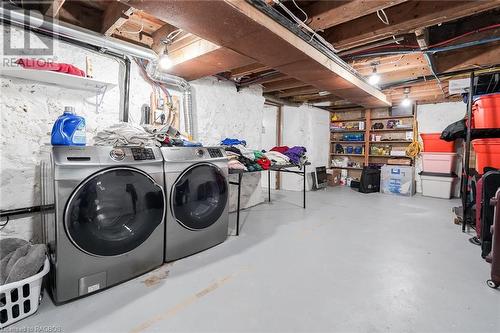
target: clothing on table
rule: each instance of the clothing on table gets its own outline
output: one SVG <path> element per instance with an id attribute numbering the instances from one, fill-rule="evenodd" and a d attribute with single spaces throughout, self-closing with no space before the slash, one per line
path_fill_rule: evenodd
<path id="1" fill-rule="evenodd" d="M 290 149 L 289 148 L 288 146 L 276 146 L 271 149 L 271 151 L 275 151 L 279 152 L 283 154 Z"/>
<path id="2" fill-rule="evenodd" d="M 289 157 L 277 151 L 269 151 L 264 154 L 273 164 L 274 165 L 279 165 L 283 166 L 284 165 L 288 165 L 291 163 Z"/>
<path id="3" fill-rule="evenodd" d="M 231 146 L 240 145 L 246 146 L 246 142 L 245 140 L 241 140 L 233 138 L 225 138 L 225 139 L 221 141 L 221 145 L 227 146 Z"/>
<path id="4" fill-rule="evenodd" d="M 250 159 L 255 159 L 254 151 L 245 147 L 246 146 L 240 145 L 236 145 L 232 147 L 235 148 L 239 149 L 239 150 L 241 154 L 242 155 Z"/>
<path id="5" fill-rule="evenodd" d="M 42 70 L 58 72 L 64 73 L 77 76 L 84 77 L 86 76 L 85 72 L 77 67 L 70 64 L 51 62 L 43 60 L 35 59 L 21 58 L 16 61 L 16 63 L 26 69 Z"/>
<path id="6" fill-rule="evenodd" d="M 301 146 L 294 146 L 283 153 L 289 158 L 292 163 L 297 165 L 301 165 L 305 163 L 305 159 L 302 157 L 305 156 L 306 148 Z"/>
<path id="7" fill-rule="evenodd" d="M 264 153 L 260 151 L 256 150 L 254 150 L 254 156 L 256 160 L 261 158 L 265 157 Z"/>
<path id="8" fill-rule="evenodd" d="M 269 169 L 271 165 L 271 161 L 268 159 L 264 157 L 257 160 L 256 161 L 262 168 L 263 170 L 267 170 Z"/>
<path id="9" fill-rule="evenodd" d="M 247 167 L 236 159 L 230 159 L 228 162 L 228 167 L 229 169 L 238 170 L 248 171 Z"/>

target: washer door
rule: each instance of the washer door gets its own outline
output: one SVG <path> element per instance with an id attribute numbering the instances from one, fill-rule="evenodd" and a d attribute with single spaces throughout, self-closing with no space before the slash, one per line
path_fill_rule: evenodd
<path id="1" fill-rule="evenodd" d="M 200 163 L 191 166 L 184 171 L 173 184 L 171 192 L 170 201 L 172 213 L 176 220 L 184 227 L 191 230 L 199 230 L 204 229 L 212 225 L 220 218 L 226 207 L 228 199 L 228 187 L 225 176 L 221 169 L 214 165 L 209 163 Z"/>
<path id="2" fill-rule="evenodd" d="M 161 223 L 164 217 L 165 209 L 165 199 L 163 188 L 159 185 L 147 174 L 137 169 L 128 167 L 119 167 L 104 170 L 89 177 L 74 191 L 66 206 L 65 217 L 65 227 L 68 236 L 75 246 L 86 253 L 98 256 L 114 256 L 124 254 L 133 250 L 143 243 Z"/>

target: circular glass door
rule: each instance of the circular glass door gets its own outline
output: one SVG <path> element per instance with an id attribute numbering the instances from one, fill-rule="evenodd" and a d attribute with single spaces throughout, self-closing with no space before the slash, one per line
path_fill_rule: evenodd
<path id="1" fill-rule="evenodd" d="M 100 256 L 113 256 L 126 253 L 134 249 L 143 243 L 163 220 L 165 208 L 165 203 L 163 189 L 147 174 L 137 169 L 136 168 L 112 168 L 98 173 L 90 177 L 75 190 L 66 206 L 65 221 L 66 230 L 69 237 L 78 248 L 87 253 Z"/>
<path id="2" fill-rule="evenodd" d="M 172 187 L 171 194 L 171 208 L 174 216 L 181 225 L 192 230 L 200 230 L 208 227 L 215 223 L 223 213 L 227 203 L 228 197 L 228 186 L 224 174 L 219 168 L 212 164 L 204 163 L 199 163 L 190 167 L 180 175 Z"/>

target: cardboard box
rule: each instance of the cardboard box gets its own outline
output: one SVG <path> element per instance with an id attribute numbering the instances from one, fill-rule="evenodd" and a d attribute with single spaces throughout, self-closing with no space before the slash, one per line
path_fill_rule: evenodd
<path id="1" fill-rule="evenodd" d="M 339 170 L 332 170 L 332 172 L 331 173 L 327 175 L 328 186 L 337 186 L 341 185 L 341 171 Z"/>
<path id="2" fill-rule="evenodd" d="M 412 196 L 415 192 L 415 174 L 414 167 L 408 166 L 404 166 L 384 165 L 381 169 L 381 184 L 380 188 L 382 193 L 404 196 Z"/>

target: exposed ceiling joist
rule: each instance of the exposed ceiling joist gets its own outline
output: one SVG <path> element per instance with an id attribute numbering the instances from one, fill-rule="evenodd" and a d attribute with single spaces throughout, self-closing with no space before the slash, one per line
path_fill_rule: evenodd
<path id="1" fill-rule="evenodd" d="M 292 78 L 288 78 L 286 79 L 269 83 L 265 84 L 264 87 L 264 92 L 269 93 L 267 92 L 283 91 L 288 89 L 292 89 L 307 86 L 306 84 L 302 82 Z"/>
<path id="2" fill-rule="evenodd" d="M 496 42 L 493 44 L 483 45 L 467 49 L 467 51 L 459 50 L 443 53 L 438 53 L 434 55 L 437 72 L 442 73 L 456 71 L 467 69 L 485 67 L 499 65 L 500 63 L 500 42 Z"/>
<path id="3" fill-rule="evenodd" d="M 390 25 L 383 24 L 376 14 L 368 15 L 340 25 L 325 31 L 325 38 L 334 44 L 338 50 L 344 50 L 370 43 L 397 35 L 409 33 L 413 33 L 415 30 L 454 20 L 496 8 L 500 5 L 500 0 L 491 0 L 487 1 L 410 1 L 385 9 Z"/>
<path id="4" fill-rule="evenodd" d="M 246 1 L 235 0 L 215 1 L 161 1 L 153 0 L 145 1 L 133 0 L 129 3 L 137 8 L 154 14 L 161 19 L 187 31 L 191 32 L 218 45 L 225 47 L 252 58 L 256 61 L 322 90 L 331 91 L 335 90 L 339 85 L 353 90 L 337 90 L 335 94 L 342 94 L 348 91 L 348 97 L 354 96 L 366 106 L 387 106 L 391 104 L 384 94 L 342 66 L 325 55 Z M 317 76 L 305 78 L 304 65 L 322 76 L 319 80 Z M 205 14 L 210 11 L 210 16 Z"/>
<path id="5" fill-rule="evenodd" d="M 317 93 L 318 89 L 312 86 L 304 86 L 306 87 L 302 87 L 290 89 L 277 94 L 278 99 L 279 98 L 284 98 L 299 95 L 306 94 L 310 94 Z"/>
<path id="6" fill-rule="evenodd" d="M 409 0 L 352 0 L 350 1 L 320 1 L 308 7 L 307 10 L 309 16 L 308 25 L 315 30 L 323 30 L 352 20 L 398 4 Z"/>
<path id="7" fill-rule="evenodd" d="M 161 49 L 164 44 L 163 40 L 171 33 L 176 30 L 177 30 L 177 28 L 167 23 L 166 23 L 159 29 L 155 31 L 152 35 L 153 42 L 152 43 L 151 47 L 155 52 L 160 53 Z"/>
<path id="8" fill-rule="evenodd" d="M 103 14 L 102 20 L 101 33 L 107 36 L 111 36 L 115 30 L 120 28 L 128 19 L 134 13 L 135 9 L 121 2 L 117 1 L 112 1 L 114 2 L 109 2 Z"/>
<path id="9" fill-rule="evenodd" d="M 231 77 L 235 78 L 237 77 L 241 77 L 260 72 L 271 69 L 267 66 L 263 65 L 259 63 L 253 63 L 248 65 L 239 67 L 237 68 L 231 69 Z"/>

